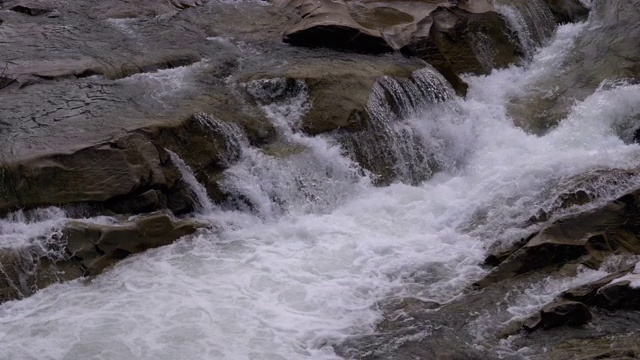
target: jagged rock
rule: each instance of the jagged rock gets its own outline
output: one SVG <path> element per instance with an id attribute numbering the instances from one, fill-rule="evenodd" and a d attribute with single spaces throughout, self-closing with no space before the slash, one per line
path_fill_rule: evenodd
<path id="1" fill-rule="evenodd" d="M 96 275 L 107 267 L 132 254 L 138 253 L 149 249 L 171 244 L 176 240 L 182 237 L 193 233 L 204 225 L 186 220 L 174 221 L 166 214 L 162 212 L 158 212 L 138 217 L 132 221 L 123 224 L 107 225 L 95 224 L 78 221 L 72 221 L 68 223 L 63 231 L 62 239 L 66 242 L 66 250 L 72 258 L 78 260 L 81 265 L 88 275 Z"/>
<path id="2" fill-rule="evenodd" d="M 549 267 L 557 267 L 572 261 L 578 261 L 592 268 L 598 268 L 607 255 L 625 253 L 640 254 L 640 240 L 636 234 L 640 225 L 637 220 L 639 208 L 640 193 L 636 191 L 606 205 L 598 209 L 567 219 L 555 223 L 534 236 L 524 245 L 515 247 L 488 257 L 487 265 L 498 264 L 496 268 L 483 279 L 475 284 L 483 288 L 492 283 L 531 271 Z M 508 257 L 509 251 L 513 251 Z"/>
<path id="3" fill-rule="evenodd" d="M 545 0 L 545 1 L 551 10 L 558 23 L 563 23 L 583 21 L 587 19 L 589 13 L 589 9 L 584 6 L 579 0 Z"/>
<path id="4" fill-rule="evenodd" d="M 541 328 L 544 329 L 550 329 L 565 326 L 569 326 L 576 327 L 584 325 L 588 323 L 592 320 L 592 316 L 588 308 L 585 304 L 576 301 L 558 300 L 547 305 L 537 314 L 524 323 L 524 328 L 531 331 Z"/>
<path id="5" fill-rule="evenodd" d="M 0 249 L 0 303 L 29 296 L 38 290 L 56 283 L 99 274 L 103 270 L 128 256 L 149 249 L 170 244 L 182 237 L 193 233 L 206 225 L 187 220 L 174 220 L 164 213 L 157 212 L 122 223 L 97 224 L 76 220 L 67 223 L 61 233 L 61 238 L 50 242 L 48 251 L 42 247 L 30 247 L 15 249 Z"/>

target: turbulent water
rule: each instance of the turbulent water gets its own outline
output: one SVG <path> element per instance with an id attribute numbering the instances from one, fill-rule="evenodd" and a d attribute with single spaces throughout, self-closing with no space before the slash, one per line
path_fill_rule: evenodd
<path id="1" fill-rule="evenodd" d="M 603 86 L 582 103 L 578 103 L 559 126 L 540 138 L 515 127 L 505 108 L 510 98 L 527 92 L 527 85 L 554 75 L 585 25 L 560 26 L 547 46 L 536 52 L 527 66 L 495 71 L 486 77 L 469 77 L 469 94 L 466 100 L 455 97 L 407 115 L 402 123 L 422 138 L 443 166 L 431 179 L 417 185 L 398 183 L 385 187 L 372 187 L 370 175 L 351 160 L 350 155 L 331 137 L 306 137 L 297 131 L 297 121 L 309 103 L 302 84 L 297 95 L 263 108 L 279 130 L 281 148 L 269 153 L 242 145 L 240 160 L 226 172 L 224 187 L 246 205 L 245 212 L 212 205 L 198 195 L 201 207 L 196 219 L 213 223 L 216 230 L 198 234 L 168 246 L 130 257 L 89 283 L 77 281 L 51 286 L 26 299 L 0 304 L 0 359 L 337 359 L 332 346 L 349 335 L 371 333 L 382 314 L 377 303 L 390 297 L 409 295 L 439 301 L 448 301 L 485 273 L 480 266 L 487 248 L 497 242 L 510 242 L 531 231 L 523 225 L 541 210 L 563 216 L 556 208 L 562 191 L 578 177 L 612 169 L 632 169 L 640 166 L 640 145 L 625 143 L 619 135 L 629 130 L 628 119 L 640 113 L 640 85 Z M 27 239 L 43 239 L 56 230 L 65 214 L 52 210 L 48 217 L 28 219 L 16 215 L 0 222 L 0 247 L 10 247 L 28 243 Z M 626 179 L 623 187 L 598 178 L 593 207 L 640 185 L 640 179 Z M 540 304 L 542 300 L 513 294 L 512 314 L 519 316 Z M 550 295 L 573 281 L 554 283 Z"/>

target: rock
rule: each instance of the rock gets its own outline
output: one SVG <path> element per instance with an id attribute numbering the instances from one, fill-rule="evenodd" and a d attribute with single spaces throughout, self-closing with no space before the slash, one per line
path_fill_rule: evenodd
<path id="1" fill-rule="evenodd" d="M 551 10 L 558 23 L 563 23 L 576 22 L 583 21 L 587 19 L 589 13 L 589 9 L 584 6 L 579 0 L 545 0 L 545 1 Z"/>
<path id="2" fill-rule="evenodd" d="M 15 249 L 0 249 L 0 303 L 29 296 L 38 290 L 59 282 L 67 281 L 86 276 L 94 276 L 102 272 L 105 268 L 114 264 L 130 255 L 154 248 L 170 244 L 182 237 L 193 233 L 206 225 L 187 220 L 175 220 L 162 212 L 156 212 L 127 221 L 110 224 L 98 224 L 77 220 L 69 221 L 62 230 L 60 238 L 52 239 L 46 245 Z"/>
<path id="3" fill-rule="evenodd" d="M 343 1 L 276 0 L 276 4 L 299 11 L 301 21 L 285 32 L 285 41 L 294 45 L 312 47 L 327 47 L 340 50 L 374 53 L 398 50 L 409 56 L 416 56 L 424 59 L 438 69 L 461 95 L 466 94 L 466 84 L 460 79 L 459 74 L 466 73 L 487 74 L 492 68 L 507 66 L 517 61 L 521 54 L 516 46 L 510 39 L 510 30 L 490 2 L 482 0 L 470 2 L 437 1 L 433 2 L 413 1 L 405 2 Z"/>
<path id="4" fill-rule="evenodd" d="M 366 108 L 375 83 L 381 77 L 387 76 L 410 78 L 413 72 L 425 66 L 421 61 L 405 59 L 397 55 L 388 55 L 375 57 L 355 54 L 349 58 L 333 57 L 331 53 L 322 52 L 316 56 L 297 60 L 293 59 L 276 72 L 248 74 L 244 79 L 252 96 L 262 103 L 272 100 L 279 101 L 305 89 L 312 104 L 302 119 L 301 130 L 310 135 L 315 135 L 339 129 L 350 131 L 361 130 L 368 117 Z"/>
<path id="5" fill-rule="evenodd" d="M 402 52 L 408 55 L 420 57 L 428 62 L 441 72 L 459 93 L 465 94 L 466 88 L 457 76 L 463 73 L 486 74 L 494 68 L 501 68 L 517 62 L 522 54 L 519 50 L 517 45 L 511 41 L 511 33 L 501 16 L 490 6 L 491 11 L 476 13 L 453 7 L 440 7 L 431 13 L 430 17 L 421 21 L 418 25 L 420 30 L 416 32 L 408 43 L 401 48 Z"/>
<path id="6" fill-rule="evenodd" d="M 640 193 L 636 191 L 606 205 L 598 209 L 569 218 L 555 223 L 535 235 L 521 247 L 515 246 L 505 253 L 499 252 L 488 257 L 489 262 L 497 263 L 496 268 L 483 279 L 475 284 L 480 287 L 484 287 L 492 283 L 528 272 L 548 267 L 558 267 L 570 262 L 579 262 L 592 268 L 598 268 L 607 255 L 625 253 L 640 254 L 640 240 L 636 234 L 640 225 L 636 220 L 639 212 L 638 204 Z M 565 199 L 560 199 L 564 205 Z"/>
<path id="7" fill-rule="evenodd" d="M 592 316 L 588 308 L 585 304 L 575 301 L 557 300 L 545 306 L 545 307 L 538 313 L 525 322 L 523 328 L 529 331 L 533 331 L 541 328 L 545 330 L 560 327 L 567 326 L 576 327 L 584 325 L 588 323 L 592 320 Z"/>
<path id="8" fill-rule="evenodd" d="M 304 1 L 292 1 L 287 5 L 299 8 L 302 20 L 295 26 L 287 30 L 284 36 L 284 41 L 293 45 L 311 47 L 323 47 L 367 53 L 380 53 L 394 51 L 384 40 L 380 31 L 366 28 L 357 23 L 351 16 L 349 12 L 349 7 L 344 1 L 320 0 L 312 2 Z"/>
<path id="9" fill-rule="evenodd" d="M 633 83 L 640 80 L 640 53 L 637 39 L 640 39 L 640 29 L 637 25 L 640 20 L 640 2 L 636 0 L 629 1 L 619 0 L 610 1 L 602 0 L 594 0 L 590 13 L 592 26 L 597 26 L 598 31 L 584 31 L 576 40 L 560 66 L 558 76 L 533 83 L 526 89 L 525 93 L 513 99 L 510 112 L 518 125 L 535 134 L 543 134 L 565 118 L 577 101 L 583 101 L 602 85 L 612 84 L 618 81 Z"/>
<path id="10" fill-rule="evenodd" d="M 597 302 L 601 307 L 612 309 L 640 310 L 640 274 L 630 274 L 614 280 L 610 283 L 600 288 L 597 295 L 598 299 Z"/>
<path id="11" fill-rule="evenodd" d="M 55 9 L 55 2 L 46 0 L 19 0 L 15 1 L 8 1 L 3 7 L 10 10 L 32 16 L 38 16 L 47 15 Z"/>
<path id="12" fill-rule="evenodd" d="M 162 211 L 147 215 L 141 216 L 131 221 L 122 224 L 108 225 L 95 224 L 79 221 L 72 221 L 67 224 L 62 233 L 62 240 L 66 242 L 66 251 L 69 252 L 71 258 L 76 259 L 88 275 L 97 275 L 107 267 L 130 255 L 154 248 L 170 244 L 182 237 L 193 233 L 204 225 L 186 220 L 175 221 Z"/>

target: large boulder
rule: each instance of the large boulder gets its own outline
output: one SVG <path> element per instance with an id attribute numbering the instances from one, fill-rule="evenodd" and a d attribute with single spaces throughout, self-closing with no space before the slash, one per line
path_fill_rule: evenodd
<path id="1" fill-rule="evenodd" d="M 505 22 L 491 3 L 484 0 L 456 2 L 446 0 L 431 2 L 418 1 L 402 2 L 353 1 L 345 0 L 336 1 L 276 0 L 276 4 L 297 11 L 301 19 L 298 24 L 286 30 L 283 40 L 294 45 L 312 47 L 327 47 L 342 50 L 375 53 L 398 50 L 407 55 L 423 58 L 437 68 L 451 83 L 460 94 L 466 93 L 466 85 L 457 75 L 464 73 L 486 74 L 493 68 L 506 66 L 517 61 L 521 54 L 517 45 L 511 39 L 510 31 Z"/>

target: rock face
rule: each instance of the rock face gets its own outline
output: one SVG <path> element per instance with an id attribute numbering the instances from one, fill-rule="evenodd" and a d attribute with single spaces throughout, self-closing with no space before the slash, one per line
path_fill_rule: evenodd
<path id="1" fill-rule="evenodd" d="M 9 249 L 0 249 L 0 302 L 26 297 L 38 290 L 57 282 L 67 281 L 86 276 L 95 276 L 110 266 L 130 255 L 161 246 L 167 245 L 186 235 L 192 234 L 204 225 L 188 220 L 175 220 L 160 211 L 128 221 L 106 225 L 76 220 L 68 222 L 62 231 L 59 239 L 52 239 L 46 254 L 37 248 Z"/>
<path id="2" fill-rule="evenodd" d="M 420 57 L 430 63 L 446 77 L 460 94 L 466 93 L 466 86 L 457 75 L 463 73 L 486 74 L 493 68 L 506 66 L 517 61 L 521 54 L 517 46 L 510 38 L 510 31 L 504 21 L 490 2 L 483 0 L 458 2 L 446 1 L 424 2 L 420 1 L 400 2 L 351 1 L 345 0 L 335 1 L 279 0 L 275 4 L 299 11 L 301 21 L 285 31 L 284 40 L 294 45 L 312 47 L 323 47 L 360 52 L 377 53 L 399 50 L 407 55 Z"/>

